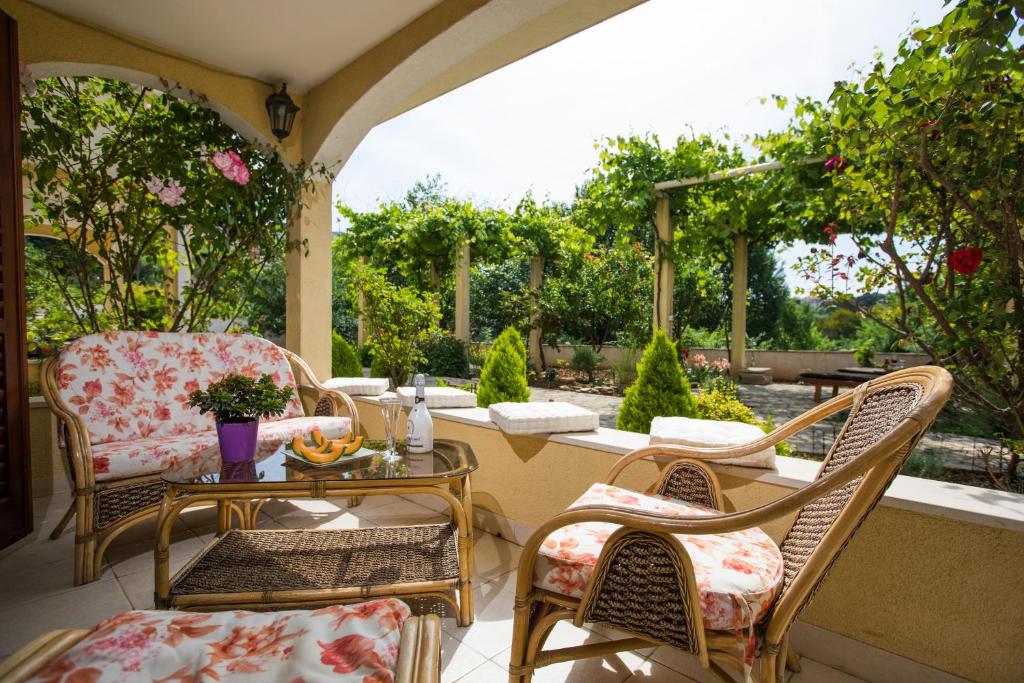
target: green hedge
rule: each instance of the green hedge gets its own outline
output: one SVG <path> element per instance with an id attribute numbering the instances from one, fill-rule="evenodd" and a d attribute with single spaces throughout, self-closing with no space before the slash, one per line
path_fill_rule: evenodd
<path id="1" fill-rule="evenodd" d="M 332 332 L 332 377 L 362 377 L 362 366 L 352 346 L 346 341 L 344 337 L 336 332 Z"/>

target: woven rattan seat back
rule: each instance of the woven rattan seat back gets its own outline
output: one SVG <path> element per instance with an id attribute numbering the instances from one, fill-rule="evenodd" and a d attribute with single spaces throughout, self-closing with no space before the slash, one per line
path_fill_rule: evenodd
<path id="1" fill-rule="evenodd" d="M 702 463 L 690 460 L 682 460 L 667 466 L 654 489 L 654 493 L 687 502 L 694 503 L 719 511 L 723 509 L 721 493 L 717 479 L 708 467 Z"/>
<path id="2" fill-rule="evenodd" d="M 782 591 L 776 603 L 776 614 L 784 604 L 785 619 L 790 620 L 796 617 L 807 603 L 856 530 L 880 499 L 919 438 L 923 428 L 914 439 L 893 439 L 886 460 L 859 477 L 801 508 L 781 545 L 784 562 L 784 579 Z M 816 479 L 821 478 L 834 472 L 858 458 L 872 447 L 890 437 L 896 428 L 916 411 L 926 392 L 926 386 L 916 382 L 865 384 L 856 390 L 849 416 L 821 466 Z M 877 472 L 870 490 L 860 491 L 869 473 L 880 468 L 888 470 L 879 481 Z M 825 542 L 841 516 L 847 524 Z M 850 505 L 859 491 L 856 504 Z"/>

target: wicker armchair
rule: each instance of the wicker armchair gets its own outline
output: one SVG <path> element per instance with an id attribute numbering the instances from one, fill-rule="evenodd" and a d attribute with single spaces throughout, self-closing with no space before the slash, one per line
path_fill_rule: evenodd
<path id="1" fill-rule="evenodd" d="M 734 632 L 704 627 L 701 599 L 690 558 L 676 534 L 694 535 L 735 533 L 796 512 L 796 518 L 780 546 L 782 561 L 782 589 L 759 620 L 752 618 L 749 628 L 759 650 L 760 681 L 770 683 L 783 680 L 785 663 L 799 671 L 798 661 L 787 645 L 789 630 L 857 529 L 866 518 L 950 396 L 953 381 L 947 371 L 933 367 L 919 367 L 892 373 L 834 398 L 746 446 L 711 449 L 668 446 L 644 447 L 622 457 L 609 472 L 606 483 L 611 485 L 625 468 L 640 459 L 653 458 L 669 462 L 652 492 L 722 511 L 721 494 L 715 474 L 700 461 L 743 456 L 773 445 L 829 415 L 850 408 L 850 414 L 812 484 L 773 502 L 751 510 L 702 516 L 671 516 L 613 504 L 574 506 L 540 527 L 527 542 L 519 565 L 509 680 L 514 683 L 531 681 L 534 670 L 544 665 L 659 645 L 669 645 L 693 654 L 721 680 L 734 681 L 727 669 L 750 678 Z M 604 544 L 581 598 L 535 587 L 538 552 L 549 536 L 570 525 L 597 522 L 620 525 Z M 609 642 L 543 651 L 548 633 L 560 620 L 607 625 L 630 636 Z"/>
<path id="2" fill-rule="evenodd" d="M 58 357 L 48 359 L 41 368 L 42 390 L 49 407 L 61 423 L 66 467 L 72 493 L 71 505 L 49 537 L 56 540 L 72 518 L 76 517 L 74 584 L 79 585 L 99 578 L 105 549 L 122 531 L 157 513 L 164 494 L 159 454 L 167 452 L 163 459 L 180 458 L 216 443 L 212 420 L 186 408 L 188 389 L 204 376 L 187 368 L 190 361 L 220 373 L 229 369 L 224 359 L 233 353 L 240 371 L 262 372 L 268 364 L 280 377 L 280 383 L 292 383 L 296 394 L 286 419 L 260 426 L 262 441 L 265 427 L 277 427 L 278 438 L 290 437 L 288 422 L 297 432 L 310 430 L 309 418 L 320 416 L 326 421 L 346 415 L 346 421 L 335 420 L 337 429 L 360 431 L 357 409 L 348 395 L 321 385 L 302 358 L 265 340 L 245 335 L 114 332 L 84 337 L 66 347 Z M 153 406 L 145 431 L 163 434 L 159 440 L 147 439 L 132 422 L 121 439 L 98 433 L 107 426 L 96 419 L 101 407 L 106 420 L 121 420 L 122 426 L 141 403 Z M 144 370 L 132 375 L 132 363 L 138 363 L 144 347 L 151 356 L 141 360 L 169 373 L 160 380 L 169 387 L 159 398 L 153 392 L 153 381 L 143 380 Z M 163 355 L 167 346 L 178 342 L 188 347 L 188 359 Z M 232 509 L 243 517 L 241 508 L 225 504 L 218 519 L 229 521 Z M 157 410 L 169 407 L 178 412 L 159 425 Z M 132 465 L 119 474 L 110 468 L 132 457 Z M 248 353 L 254 353 L 260 362 L 244 364 Z M 111 456 L 96 455 L 110 450 L 116 446 Z M 148 449 L 147 458 L 136 457 Z"/>

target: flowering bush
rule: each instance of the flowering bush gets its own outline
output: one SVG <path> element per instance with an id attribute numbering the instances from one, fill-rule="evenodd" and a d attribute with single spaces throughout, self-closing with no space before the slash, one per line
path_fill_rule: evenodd
<path id="1" fill-rule="evenodd" d="M 62 310 L 37 311 L 37 321 L 63 316 L 73 320 L 76 334 L 116 329 L 203 330 L 214 316 L 232 321 L 242 311 L 269 264 L 281 260 L 285 251 L 301 246 L 288 238 L 287 223 L 306 183 L 323 174 L 301 164 L 292 168 L 273 151 L 248 141 L 220 120 L 219 114 L 204 106 L 203 98 L 165 82 L 163 92 L 115 80 L 73 77 L 33 80 L 27 69 L 21 70 L 25 193 L 31 204 L 25 220 L 27 227 L 48 226 L 63 245 L 63 257 L 47 260 L 31 275 L 41 280 L 29 285 L 58 293 L 47 304 Z M 171 286 L 179 269 L 188 270 L 187 284 L 176 294 Z M 106 264 L 106 275 L 97 273 L 97 261 Z"/>
<path id="2" fill-rule="evenodd" d="M 717 359 L 709 361 L 704 354 L 697 353 L 689 356 L 685 366 L 685 374 L 691 386 L 706 389 L 717 386 L 732 394 L 736 394 L 735 385 L 730 376 L 730 362 L 726 359 Z"/>

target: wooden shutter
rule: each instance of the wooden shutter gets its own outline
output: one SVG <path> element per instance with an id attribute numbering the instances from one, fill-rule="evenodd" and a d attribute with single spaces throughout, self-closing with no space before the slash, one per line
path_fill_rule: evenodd
<path id="1" fill-rule="evenodd" d="M 28 435 L 28 416 L 24 284 L 24 235 L 22 203 L 20 140 L 20 87 L 16 21 L 0 11 L 0 549 L 32 532 L 31 488 Z"/>

